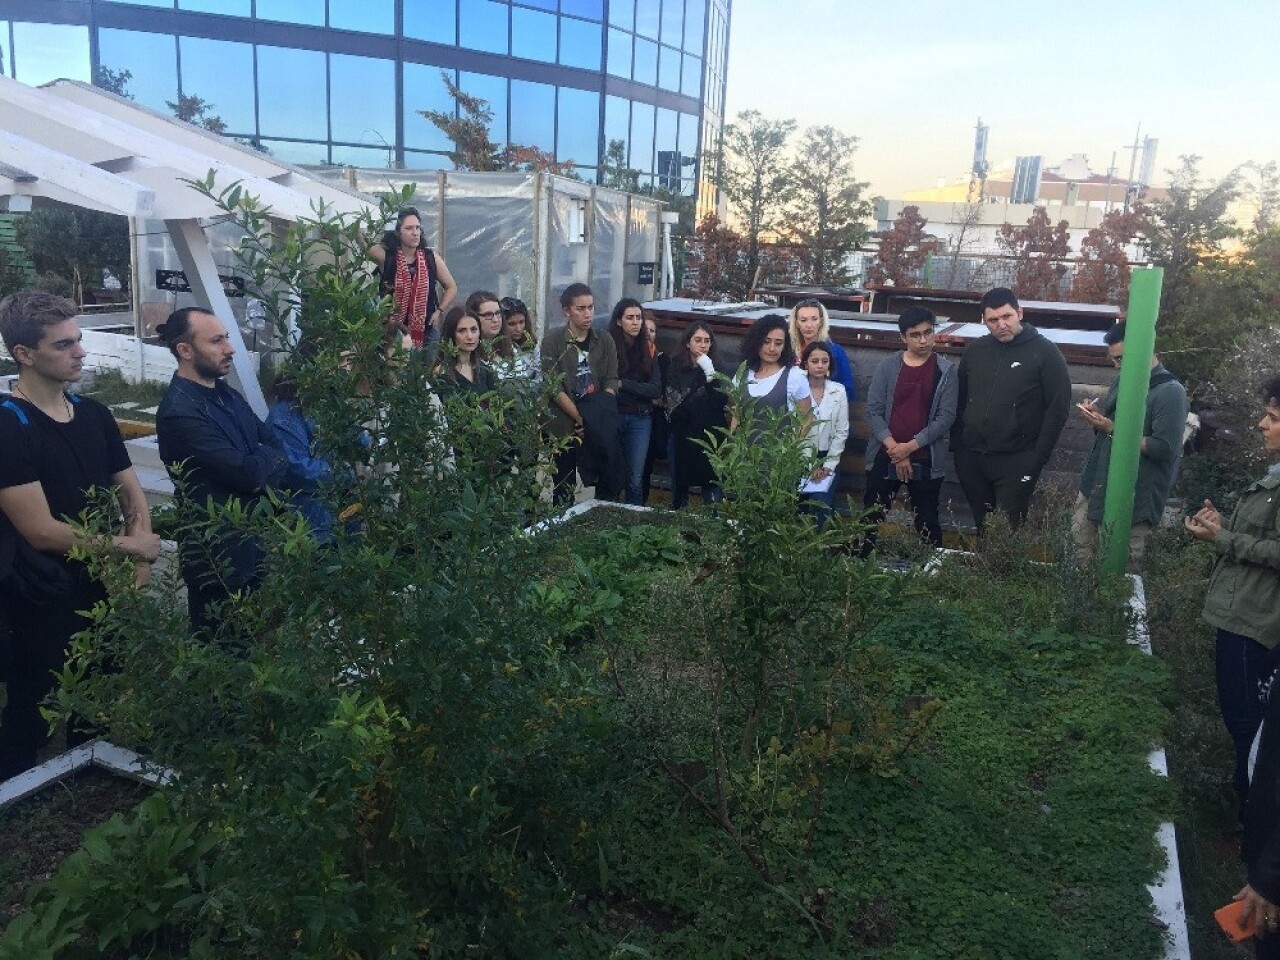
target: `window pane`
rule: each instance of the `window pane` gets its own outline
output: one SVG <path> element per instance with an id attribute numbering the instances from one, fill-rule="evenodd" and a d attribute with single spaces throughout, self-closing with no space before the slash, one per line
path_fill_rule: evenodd
<path id="1" fill-rule="evenodd" d="M 681 54 L 671 47 L 663 46 L 660 49 L 660 64 L 658 85 L 667 90 L 678 92 L 680 88 L 681 76 Z"/>
<path id="2" fill-rule="evenodd" d="M 403 28 L 405 36 L 453 46 L 457 44 L 456 13 L 455 0 L 406 0 L 403 6 Z"/>
<path id="3" fill-rule="evenodd" d="M 257 18 L 293 23 L 324 26 L 325 17 L 324 0 L 257 0 Z"/>
<path id="4" fill-rule="evenodd" d="M 394 145 L 396 140 L 395 119 L 395 64 L 389 60 L 333 54 L 329 58 L 330 82 L 330 136 L 332 140 L 371 145 Z"/>
<path id="5" fill-rule="evenodd" d="M 630 166 L 643 172 L 652 172 L 653 167 L 655 106 L 651 104 L 634 102 L 632 108 Z"/>
<path id="6" fill-rule="evenodd" d="M 329 26 L 335 28 L 356 31 L 386 34 L 394 34 L 394 0 L 329 0 Z"/>
<path id="7" fill-rule="evenodd" d="M 234 16 L 250 17 L 252 12 L 250 0 L 179 0 L 178 7 L 184 10 L 212 13 Z M 170 6 L 170 3 L 162 3 L 163 6 Z"/>
<path id="8" fill-rule="evenodd" d="M 404 86 L 404 124 L 406 145 L 422 149 L 451 150 L 453 145 L 433 123 L 420 115 L 419 111 L 427 110 L 456 115 L 456 105 L 448 93 L 441 76 L 442 68 L 437 66 L 405 62 L 403 66 Z M 457 75 L 451 71 L 445 71 L 455 80 Z"/>
<path id="9" fill-rule="evenodd" d="M 607 68 L 609 74 L 630 80 L 632 64 L 632 34 L 611 28 L 608 32 L 608 45 Z"/>
<path id="10" fill-rule="evenodd" d="M 560 9 L 562 14 L 589 19 L 599 22 L 603 19 L 603 0 L 561 0 Z"/>
<path id="11" fill-rule="evenodd" d="M 484 74 L 461 72 L 459 81 L 462 91 L 470 95 L 478 97 L 486 101 L 494 116 L 490 128 L 490 138 L 500 149 L 507 144 L 507 105 L 508 95 L 506 78 Z"/>
<path id="12" fill-rule="evenodd" d="M 701 74 L 702 62 L 699 58 L 689 55 L 684 56 L 680 91 L 687 96 L 698 97 L 701 92 Z"/>
<path id="13" fill-rule="evenodd" d="M 679 149 L 684 157 L 697 157 L 697 139 L 699 119 L 695 114 L 680 113 L 678 121 L 679 131 Z"/>
<path id="14" fill-rule="evenodd" d="M 173 0 L 107 0 L 107 2 L 120 2 L 143 6 L 156 7 L 173 8 L 174 4 Z"/>
<path id="15" fill-rule="evenodd" d="M 163 113 L 170 113 L 167 102 L 176 102 L 178 89 L 177 70 L 177 45 L 172 35 L 108 29 L 99 29 L 99 59 L 100 67 L 123 80 L 123 87 L 115 92 L 130 96 L 138 103 Z M 125 71 L 131 76 L 122 76 Z"/>
<path id="16" fill-rule="evenodd" d="M 323 165 L 328 164 L 328 148 L 326 143 L 303 143 L 274 140 L 262 140 L 261 143 L 269 155 L 284 162 L 301 165 Z"/>
<path id="17" fill-rule="evenodd" d="M 636 0 L 635 27 L 636 33 L 649 37 L 656 40 L 659 35 L 660 20 L 659 0 Z"/>
<path id="18" fill-rule="evenodd" d="M 619 140 L 625 145 L 630 143 L 630 102 L 626 99 L 614 96 L 606 96 L 605 107 L 605 149 L 607 153 L 610 141 Z M 625 162 L 627 154 L 624 150 L 623 157 Z"/>
<path id="19" fill-rule="evenodd" d="M 37 86 L 59 78 L 90 82 L 89 38 L 87 27 L 32 23 L 13 22 L 12 26 L 13 44 L 13 65 L 16 79 L 31 86 Z"/>
<path id="20" fill-rule="evenodd" d="M 633 76 L 635 81 L 653 86 L 657 84 L 658 50 L 658 45 L 654 42 L 637 37 L 635 41 Z"/>
<path id="21" fill-rule="evenodd" d="M 609 21 L 612 26 L 629 31 L 634 31 L 635 0 L 610 0 L 609 9 Z"/>
<path id="22" fill-rule="evenodd" d="M 554 151 L 555 115 L 555 86 L 527 81 L 511 80 L 510 143 L 518 145 L 536 147 L 550 152 Z"/>
<path id="23" fill-rule="evenodd" d="M 681 172 L 680 155 L 677 148 L 678 128 L 677 112 L 664 108 L 658 108 L 657 113 L 655 140 L 655 147 L 659 187 L 675 191 L 680 188 Z"/>
<path id="24" fill-rule="evenodd" d="M 321 52 L 261 45 L 258 49 L 258 95 L 261 134 L 268 135 L 328 140 L 326 117 L 326 74 L 325 55 Z"/>
<path id="25" fill-rule="evenodd" d="M 602 43 L 602 29 L 599 24 L 562 17 L 560 21 L 560 63 L 569 66 L 598 71 L 601 65 Z"/>
<path id="26" fill-rule="evenodd" d="M 390 145 L 385 148 L 357 147 L 336 145 L 331 148 L 331 162 L 335 164 L 372 168 L 390 168 L 394 166 L 395 154 L 394 147 Z"/>
<path id="27" fill-rule="evenodd" d="M 459 42 L 462 47 L 502 54 L 508 53 L 508 18 L 509 5 L 493 0 L 459 0 Z"/>
<path id="28" fill-rule="evenodd" d="M 684 0 L 663 0 L 661 18 L 661 42 L 675 46 L 681 45 L 684 20 Z"/>
<path id="29" fill-rule="evenodd" d="M 563 161 L 573 161 L 579 164 L 594 164 L 599 161 L 600 97 L 596 92 L 561 87 L 559 91 L 559 108 L 557 118 L 557 159 Z"/>
<path id="30" fill-rule="evenodd" d="M 558 8 L 557 0 L 516 0 L 520 5 L 535 8 L 552 12 L 556 12 Z"/>
<path id="31" fill-rule="evenodd" d="M 706 0 L 686 0 L 684 47 L 686 51 L 701 55 L 703 51 L 704 25 L 706 10 Z"/>
<path id="32" fill-rule="evenodd" d="M 253 136 L 256 132 L 253 89 L 253 50 L 249 44 L 185 37 L 180 38 L 183 94 L 202 97 L 209 105 L 208 113 L 222 119 L 227 125 L 227 134 Z"/>
<path id="33" fill-rule="evenodd" d="M 516 7 L 511 10 L 512 22 L 512 54 L 518 57 L 550 63 L 556 62 L 557 40 L 557 19 L 554 14 Z"/>

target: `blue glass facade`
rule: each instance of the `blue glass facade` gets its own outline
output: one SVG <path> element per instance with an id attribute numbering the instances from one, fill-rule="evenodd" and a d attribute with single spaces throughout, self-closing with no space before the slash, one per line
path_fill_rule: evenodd
<path id="1" fill-rule="evenodd" d="M 34 85 L 58 78 L 113 80 L 122 92 L 148 107 L 167 114 L 199 97 L 203 118 L 222 120 L 228 135 L 261 144 L 279 158 L 298 163 L 449 169 L 448 142 L 419 111 L 454 109 L 443 78 L 488 101 L 493 113 L 492 140 L 542 148 L 594 181 L 612 139 L 622 140 L 627 164 L 638 173 L 641 188 L 664 188 L 692 196 L 702 172 L 696 159 L 714 140 L 723 121 L 724 69 L 731 0 L 56 0 L 12 0 L 4 5 L 11 20 L 0 20 L 0 66 L 6 75 Z M 715 200 L 703 181 L 699 209 L 710 209 Z"/>

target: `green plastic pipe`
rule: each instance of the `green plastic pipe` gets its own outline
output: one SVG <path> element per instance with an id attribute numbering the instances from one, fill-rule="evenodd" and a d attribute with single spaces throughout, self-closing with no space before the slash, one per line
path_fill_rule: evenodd
<path id="1" fill-rule="evenodd" d="M 1107 573 L 1123 573 L 1126 569 L 1147 396 L 1149 385 L 1163 275 L 1161 267 L 1135 271 L 1131 277 L 1130 292 L 1111 452 L 1107 476 L 1102 526 L 1103 554 L 1102 570 Z"/>

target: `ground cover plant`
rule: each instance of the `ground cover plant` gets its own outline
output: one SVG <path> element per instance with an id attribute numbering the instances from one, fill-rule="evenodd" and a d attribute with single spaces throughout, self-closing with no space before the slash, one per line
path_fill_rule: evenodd
<path id="1" fill-rule="evenodd" d="M 795 509 L 795 484 L 809 460 L 786 419 L 759 424 L 738 400 L 739 431 L 710 450 L 730 497 L 713 512 L 656 521 L 626 510 L 529 534 L 549 511 L 535 484 L 548 456 L 535 429 L 543 399 L 525 392 L 433 401 L 427 365 L 387 350 L 379 321 L 385 310 L 360 256 L 375 222 L 320 217 L 269 243 L 270 221 L 249 197 L 205 183 L 247 230 L 246 271 L 278 320 L 296 311 L 306 348 L 286 362 L 337 468 L 326 496 L 353 519 L 326 545 L 282 502 L 183 512 L 174 522 L 188 539 L 230 526 L 261 540 L 271 560 L 261 588 L 228 604 L 216 644 L 188 639 L 173 577 L 145 592 L 129 591 L 130 570 L 96 558 L 115 595 L 65 671 L 58 706 L 98 718 L 110 735 L 178 775 L 101 853 L 92 875 L 161 877 L 163 922 L 143 889 L 118 881 L 120 927 L 89 908 L 83 860 L 36 898 L 27 919 L 0 942 L 0 955 L 83 957 L 101 943 L 157 957 L 885 957 L 1158 957 L 1161 944 L 1145 889 L 1159 862 L 1152 834 L 1166 801 L 1144 758 L 1162 726 L 1160 665 L 1125 644 L 1121 591 L 1026 561 L 1026 541 L 997 530 L 978 557 L 899 574 L 856 556 L 857 523 L 835 522 L 822 531 Z"/>

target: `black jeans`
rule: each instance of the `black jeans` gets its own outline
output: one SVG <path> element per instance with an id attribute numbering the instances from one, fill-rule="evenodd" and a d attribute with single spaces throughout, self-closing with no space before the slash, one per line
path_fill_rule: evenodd
<path id="1" fill-rule="evenodd" d="M 53 605 L 32 605 L 15 596 L 6 595 L 3 600 L 11 618 L 14 657 L 5 678 L 7 700 L 0 721 L 0 781 L 35 766 L 38 752 L 49 740 L 49 728 L 39 712 L 39 705 L 55 688 L 54 672 L 63 669 L 71 637 L 90 626 L 90 621 L 79 613 L 106 598 L 105 589 L 96 582 L 79 575 L 71 595 Z M 82 721 L 71 723 L 67 733 L 67 747 L 76 746 L 90 739 L 91 732 Z"/>
<path id="2" fill-rule="evenodd" d="M 1263 688 L 1277 663 L 1270 650 L 1254 639 L 1219 628 L 1216 639 L 1215 670 L 1220 713 L 1234 746 L 1235 762 L 1233 780 L 1242 813 L 1248 793 L 1248 761 L 1253 740 L 1262 721 L 1265 707 Z"/>
<path id="3" fill-rule="evenodd" d="M 1007 515 L 1015 528 L 1024 521 L 1040 472 L 1034 449 L 1006 454 L 981 453 L 957 447 L 953 453 L 957 476 L 972 511 L 977 529 L 981 533 L 986 515 L 993 510 L 999 510 Z"/>
<path id="4" fill-rule="evenodd" d="M 874 549 L 877 535 L 875 525 L 883 521 L 886 511 L 904 482 L 913 508 L 915 531 L 935 547 L 943 543 L 939 512 L 939 504 L 943 478 L 930 478 L 931 464 L 928 460 L 920 464 L 922 475 L 928 479 L 900 481 L 893 471 L 886 451 L 881 446 L 865 479 L 864 507 L 870 511 L 866 517 L 872 528 L 864 535 L 862 554 L 867 555 Z"/>

